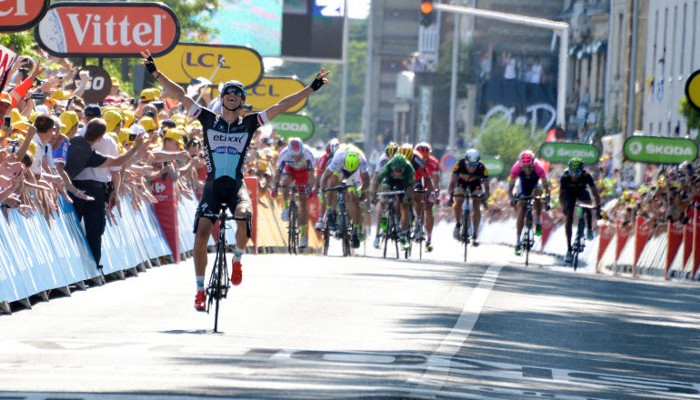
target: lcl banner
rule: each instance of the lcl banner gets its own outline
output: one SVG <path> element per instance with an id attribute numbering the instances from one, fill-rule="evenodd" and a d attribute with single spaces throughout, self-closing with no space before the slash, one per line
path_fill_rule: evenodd
<path id="1" fill-rule="evenodd" d="M 10 1 L 0 1 L 0 32 L 17 32 L 26 30 L 35 26 L 42 18 L 45 14 L 49 6 L 50 0 L 14 0 Z"/>
<path id="2" fill-rule="evenodd" d="M 293 77 L 265 77 L 254 87 L 248 92 L 247 103 L 251 104 L 254 110 L 263 110 L 277 103 L 285 97 L 301 90 L 306 86 L 303 82 Z M 285 112 L 290 113 L 294 113 L 302 109 L 308 103 L 306 98 Z"/>
<path id="3" fill-rule="evenodd" d="M 73 56 L 128 57 L 140 57 L 141 52 L 147 49 L 156 57 L 167 53 L 179 42 L 180 26 L 177 17 L 172 10 L 162 3 L 82 2 L 63 2 L 52 4 L 35 30 L 35 36 L 40 46 L 52 55 L 60 57 Z"/>

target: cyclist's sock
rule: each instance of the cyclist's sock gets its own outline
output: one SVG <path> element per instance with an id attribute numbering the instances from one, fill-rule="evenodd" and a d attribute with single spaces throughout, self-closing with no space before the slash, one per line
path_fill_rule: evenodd
<path id="1" fill-rule="evenodd" d="M 288 208 L 289 206 L 289 201 L 287 200 L 283 200 L 283 208 Z"/>
<path id="2" fill-rule="evenodd" d="M 240 249 L 236 248 L 233 253 L 233 261 L 241 261 L 244 250 L 245 249 Z"/>
<path id="3" fill-rule="evenodd" d="M 204 275 L 197 275 L 196 278 L 196 285 L 197 291 L 203 291 L 204 289 L 204 282 L 205 278 Z"/>
<path id="4" fill-rule="evenodd" d="M 300 228 L 301 236 L 306 236 L 307 234 L 307 224 L 303 224 L 305 225 L 301 225 Z"/>

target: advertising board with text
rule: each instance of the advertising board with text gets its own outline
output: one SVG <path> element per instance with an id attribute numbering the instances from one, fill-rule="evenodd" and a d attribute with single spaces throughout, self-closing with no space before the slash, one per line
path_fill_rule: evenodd
<path id="1" fill-rule="evenodd" d="M 253 49 L 241 46 L 217 45 L 186 43 L 179 43 L 171 52 L 154 60 L 161 71 L 175 82 L 183 84 L 190 84 L 193 79 L 201 77 L 208 79 L 214 84 L 218 84 L 231 80 L 237 80 L 247 87 L 252 87 L 259 83 L 263 76 L 264 71 L 262 57 Z M 219 61 L 223 60 L 219 68 Z"/>
<path id="2" fill-rule="evenodd" d="M 505 170 L 505 166 L 503 160 L 496 158 L 482 158 L 481 161 L 487 169 L 489 176 L 496 176 L 502 174 Z"/>
<path id="3" fill-rule="evenodd" d="M 645 136 L 634 136 L 628 138 L 624 143 L 623 149 L 624 155 L 630 161 L 655 164 L 679 164 L 685 162 L 692 162 L 697 158 L 698 152 L 697 145 L 692 140 L 677 138 Z"/>
<path id="4" fill-rule="evenodd" d="M 248 91 L 246 103 L 251 104 L 254 110 L 259 111 L 263 110 L 277 103 L 285 97 L 295 93 L 303 89 L 306 85 L 296 78 L 290 77 L 265 77 L 253 88 Z M 307 103 L 307 98 L 286 111 L 289 113 L 294 113 L 304 108 Z"/>
<path id="5" fill-rule="evenodd" d="M 26 30 L 35 26 L 42 18 L 45 14 L 49 6 L 50 0 L 14 0 L 10 1 L 0 1 L 0 32 L 17 32 Z"/>
<path id="6" fill-rule="evenodd" d="M 166 54 L 178 43 L 180 32 L 180 26 L 177 17 L 172 10 L 162 3 L 70 2 L 53 3 L 35 29 L 35 38 L 42 48 L 52 55 L 60 57 L 74 56 L 125 57 L 140 57 L 141 52 L 147 49 L 155 56 Z"/>
<path id="7" fill-rule="evenodd" d="M 557 142 L 547 142 L 541 146 L 538 153 L 540 157 L 552 163 L 566 164 L 572 158 L 576 157 L 581 158 L 586 165 L 592 165 L 597 163 L 600 155 L 599 149 L 592 145 L 581 143 Z"/>
<path id="8" fill-rule="evenodd" d="M 291 114 L 280 114 L 271 121 L 276 131 L 279 136 L 288 138 L 293 137 L 298 137 L 303 140 L 309 139 L 314 134 L 314 125 L 312 120 L 306 116 Z"/>

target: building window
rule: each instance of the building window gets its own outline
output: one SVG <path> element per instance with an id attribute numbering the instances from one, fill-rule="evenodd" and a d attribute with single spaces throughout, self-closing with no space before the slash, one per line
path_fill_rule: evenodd
<path id="1" fill-rule="evenodd" d="M 659 11 L 657 10 L 655 14 L 655 19 L 654 38 L 653 49 L 652 70 L 653 74 L 652 74 L 655 78 L 656 74 L 656 70 L 658 58 L 657 57 L 658 40 L 659 24 Z"/>
<path id="2" fill-rule="evenodd" d="M 680 51 L 680 58 L 679 75 L 682 75 L 684 72 L 685 53 L 686 33 L 687 8 L 687 3 L 684 3 L 682 17 L 683 21 L 682 26 L 682 35 Z"/>
<path id="3" fill-rule="evenodd" d="M 672 31 L 672 35 L 671 39 L 672 43 L 670 47 L 671 52 L 670 59 L 669 75 L 672 77 L 674 73 L 675 62 L 676 58 L 675 57 L 677 46 L 676 40 L 677 30 L 678 21 L 677 20 L 678 7 L 676 5 L 674 8 L 673 22 Z"/>
<path id="4" fill-rule="evenodd" d="M 623 50 L 624 38 L 623 31 L 624 15 L 623 13 L 620 13 L 618 17 L 619 20 L 618 25 L 618 48 L 621 55 Z M 621 71 L 622 65 L 622 57 L 618 56 L 616 61 L 617 67 L 617 72 L 616 74 L 618 79 L 621 79 L 622 75 Z"/>
<path id="5" fill-rule="evenodd" d="M 650 123 L 649 126 L 649 135 L 653 135 L 653 123 Z"/>
<path id="6" fill-rule="evenodd" d="M 694 22 L 692 25 L 693 25 L 693 30 L 692 39 L 690 40 L 691 46 L 691 54 L 690 56 L 691 70 L 693 65 L 697 65 L 695 63 L 695 55 L 696 41 L 697 23 Z M 694 2 L 693 17 L 692 21 L 697 21 L 698 16 L 697 13 L 698 4 L 697 0 Z"/>

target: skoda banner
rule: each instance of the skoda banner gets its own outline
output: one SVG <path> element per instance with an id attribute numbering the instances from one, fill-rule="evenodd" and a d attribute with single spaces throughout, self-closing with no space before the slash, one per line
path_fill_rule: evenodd
<path id="1" fill-rule="evenodd" d="M 505 170 L 505 166 L 503 160 L 496 158 L 482 158 L 481 161 L 485 166 L 490 176 L 494 176 L 502 174 Z"/>
<path id="2" fill-rule="evenodd" d="M 691 162 L 697 158 L 698 153 L 698 149 L 696 145 L 692 140 L 676 138 L 644 136 L 633 136 L 626 140 L 623 148 L 624 156 L 631 161 L 638 162 L 656 164 L 679 164 L 686 161 Z"/>
<path id="3" fill-rule="evenodd" d="M 558 142 L 547 142 L 542 145 L 539 150 L 539 156 L 544 159 L 552 163 L 566 164 L 572 157 L 580 157 L 586 165 L 592 165 L 598 162 L 599 156 L 599 149 L 592 145 L 580 143 Z"/>
<path id="4" fill-rule="evenodd" d="M 303 140 L 307 140 L 313 135 L 314 129 L 314 125 L 311 119 L 305 116 L 290 114 L 280 114 L 271 121 L 277 133 L 282 137 L 290 138 L 291 137 L 298 137 Z"/>

